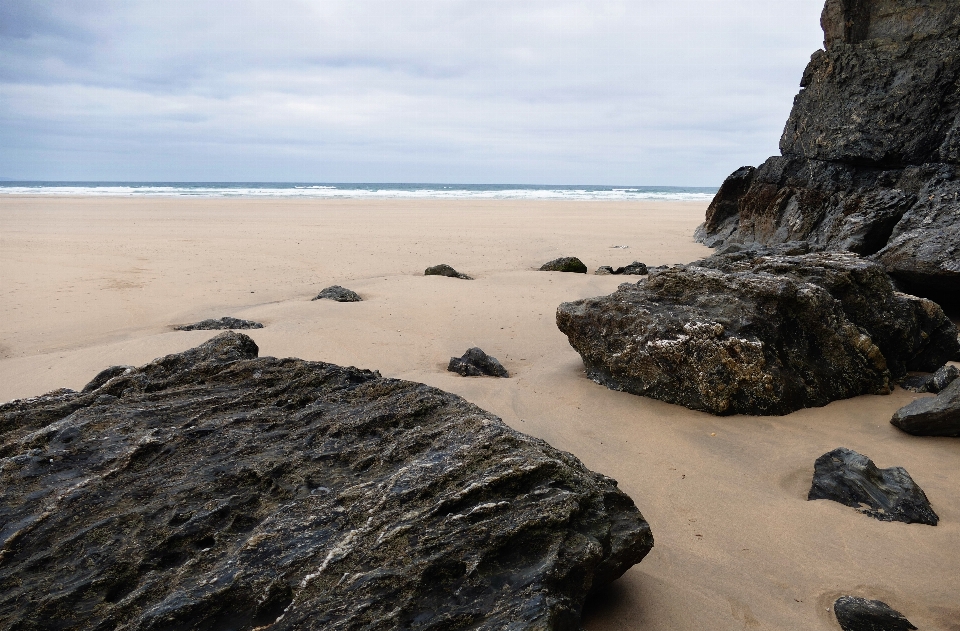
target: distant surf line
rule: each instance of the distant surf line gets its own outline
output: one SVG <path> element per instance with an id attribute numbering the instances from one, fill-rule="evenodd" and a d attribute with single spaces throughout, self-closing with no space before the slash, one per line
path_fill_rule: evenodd
<path id="1" fill-rule="evenodd" d="M 480 184 L 312 183 L 237 182 L 66 182 L 0 181 L 0 195 L 32 195 L 160 197 L 164 196 L 221 198 L 240 197 L 250 198 L 277 197 L 331 199 L 432 199 L 576 200 L 621 201 L 710 201 L 718 189 L 710 187 L 634 186 Z"/>

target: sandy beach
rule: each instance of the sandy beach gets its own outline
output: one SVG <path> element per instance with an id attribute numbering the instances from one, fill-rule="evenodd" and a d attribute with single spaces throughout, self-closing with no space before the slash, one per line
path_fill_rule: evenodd
<path id="1" fill-rule="evenodd" d="M 260 321 L 266 328 L 246 332 L 259 344 L 261 356 L 297 357 L 379 370 L 385 376 L 423 382 L 457 394 L 504 419 L 511 427 L 541 438 L 618 481 L 650 523 L 657 543 L 646 559 L 589 604 L 582 623 L 588 631 L 634 630 L 839 629 L 830 609 L 834 600 L 845 593 L 879 599 L 905 614 L 920 629 L 960 630 L 960 479 L 960 439 L 911 437 L 888 424 L 894 411 L 919 395 L 897 389 L 892 395 L 860 397 L 779 417 L 718 417 L 607 389 L 586 379 L 580 358 L 554 324 L 555 309 L 561 302 L 610 293 L 628 278 L 535 271 L 542 263 L 560 256 L 578 256 L 593 270 L 602 265 L 686 263 L 711 252 L 692 240 L 693 229 L 702 221 L 706 203 L 652 202 L 205 199 L 0 196 L 0 400 L 29 397 L 60 387 L 79 389 L 101 369 L 114 364 L 138 364 L 195 346 L 216 333 L 172 331 L 172 326 L 225 315 Z M 815 458 L 841 445 L 868 455 L 881 467 L 904 466 L 924 490 L 942 521 L 936 527 L 879 522 L 831 501 L 806 502 Z M 511 373 L 510 379 L 466 378 L 445 371 L 448 359 L 476 345 L 499 359 Z M 336 283 L 357 291 L 364 302 L 310 301 L 323 288 Z M 424 267 L 446 262 L 475 281 L 423 276 Z"/>

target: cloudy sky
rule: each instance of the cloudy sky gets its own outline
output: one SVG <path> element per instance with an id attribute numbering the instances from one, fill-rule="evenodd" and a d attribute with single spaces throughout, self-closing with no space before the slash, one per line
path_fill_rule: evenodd
<path id="1" fill-rule="evenodd" d="M 713 186 L 741 164 L 756 164 L 774 153 L 805 63 L 823 41 L 818 21 L 823 0 L 260 0 L 3 0 L 0 4 L 0 178 L 54 180 L 401 182 L 687 185 Z"/>

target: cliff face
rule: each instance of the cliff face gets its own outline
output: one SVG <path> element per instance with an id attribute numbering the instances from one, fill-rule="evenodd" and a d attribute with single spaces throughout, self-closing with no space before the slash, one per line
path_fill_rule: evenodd
<path id="1" fill-rule="evenodd" d="M 826 49 L 815 52 L 802 77 L 801 86 L 780 142 L 781 156 L 772 157 L 758 168 L 742 167 L 724 182 L 696 235 L 704 244 L 809 242 L 814 249 L 850 251 L 879 260 L 904 289 L 950 304 L 960 293 L 960 3 L 956 0 L 828 0 L 821 17 Z"/>

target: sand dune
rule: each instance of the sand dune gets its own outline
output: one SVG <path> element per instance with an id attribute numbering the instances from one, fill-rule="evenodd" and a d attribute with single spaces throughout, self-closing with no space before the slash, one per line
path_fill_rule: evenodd
<path id="1" fill-rule="evenodd" d="M 588 467 L 616 478 L 651 523 L 657 545 L 647 558 L 591 603 L 583 624 L 590 631 L 625 629 L 839 629 L 828 610 L 837 596 L 851 594 L 883 599 L 922 629 L 960 629 L 960 497 L 957 493 L 960 440 L 910 437 L 888 424 L 893 411 L 919 395 L 898 390 L 891 396 L 861 397 L 780 417 L 714 417 L 657 401 L 607 390 L 585 379 L 579 357 L 553 323 L 559 302 L 612 292 L 624 277 L 537 272 L 539 265 L 558 256 L 576 255 L 592 269 L 639 260 L 651 265 L 686 262 L 710 253 L 691 237 L 706 204 L 608 202 L 223 200 L 0 197 L 0 400 L 36 395 L 60 386 L 78 388 L 108 364 L 137 364 L 199 344 L 214 332 L 173 332 L 170 325 L 227 315 L 264 322 L 266 328 L 249 332 L 265 355 L 292 356 L 380 370 L 386 376 L 417 380 L 454 392 L 502 417 L 508 424 L 579 456 Z M 815 457 L 841 445 L 871 456 L 880 467 L 903 465 L 924 489 L 941 518 L 939 527 L 878 522 L 832 502 L 805 502 Z M 448 358 L 479 345 L 512 372 L 509 380 L 465 378 L 444 371 Z M 310 302 L 319 290 L 334 283 L 349 287 L 364 297 L 361 303 Z M 421 276 L 425 266 L 443 262 L 477 278 L 471 281 Z"/>

